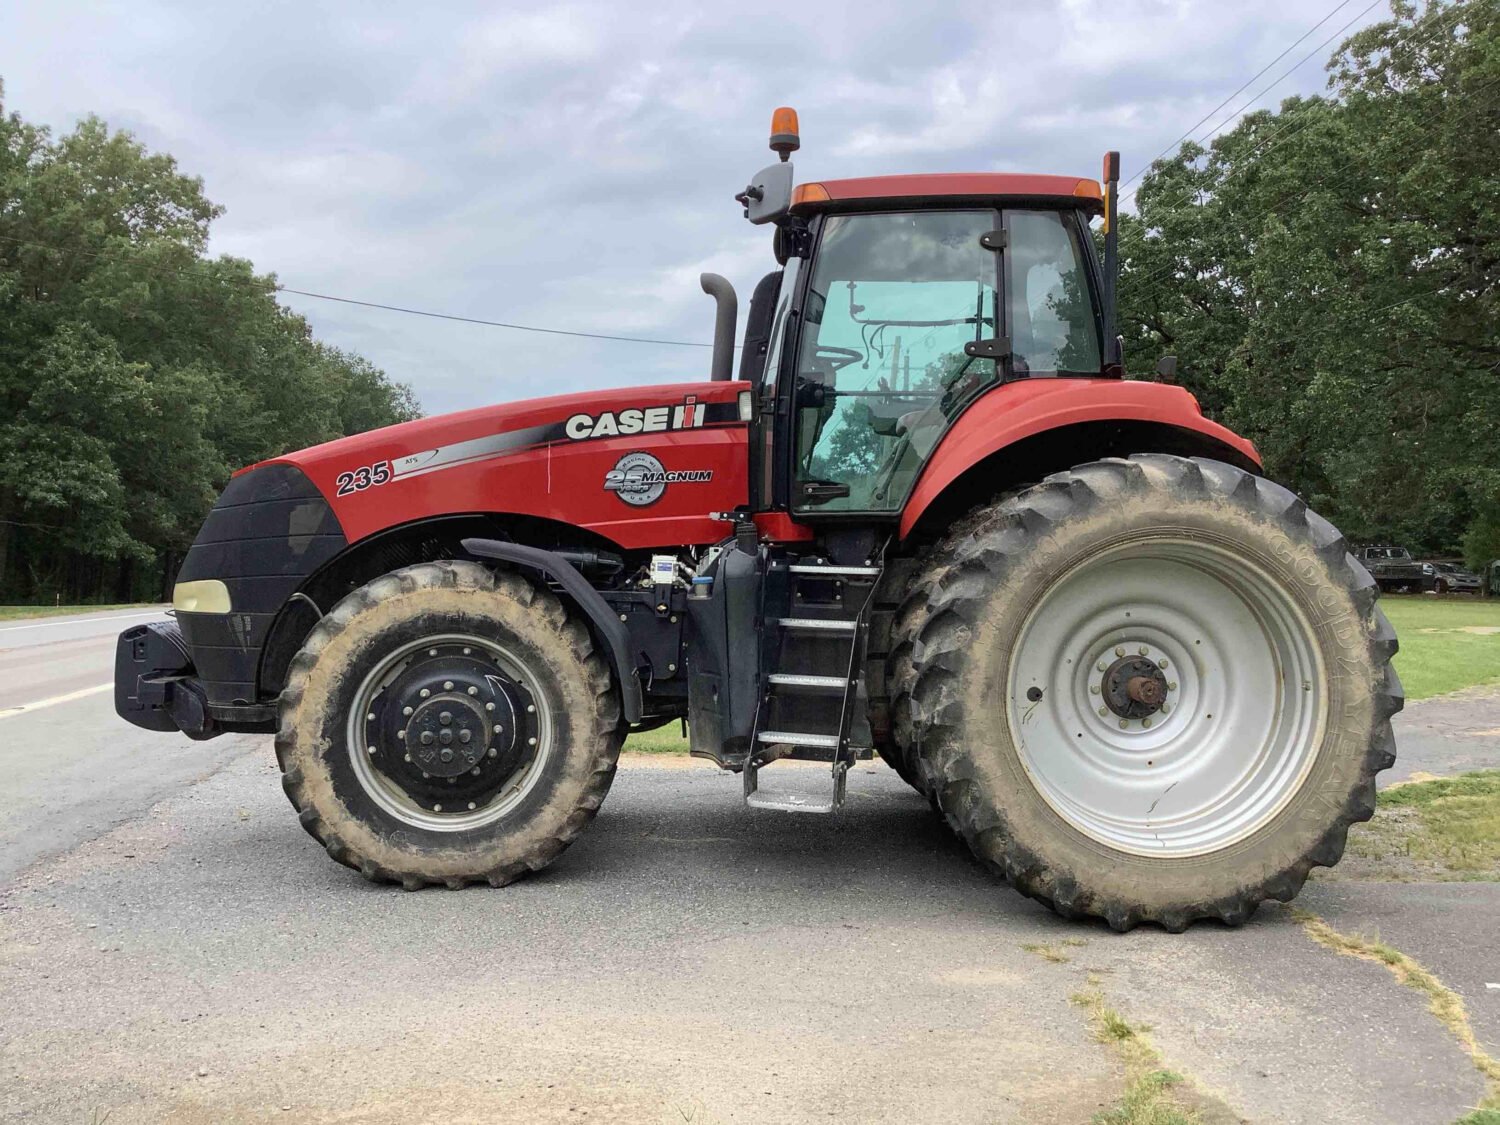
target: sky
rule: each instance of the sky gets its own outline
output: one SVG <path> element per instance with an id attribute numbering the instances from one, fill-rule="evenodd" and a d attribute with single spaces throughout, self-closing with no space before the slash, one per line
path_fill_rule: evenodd
<path id="1" fill-rule="evenodd" d="M 772 267 L 769 230 L 745 223 L 732 197 L 773 155 L 766 147 L 771 110 L 786 103 L 800 111 L 803 149 L 793 157 L 798 181 L 898 172 L 1017 170 L 1098 177 L 1102 152 L 1119 148 L 1128 178 L 1331 11 L 1338 0 L 1114 0 L 989 0 L 983 3 L 852 2 L 463 4 L 149 2 L 102 4 L 0 0 L 0 66 L 6 109 L 62 132 L 91 112 L 176 160 L 226 212 L 212 227 L 211 252 L 243 256 L 290 288 L 470 317 L 610 334 L 709 342 L 715 305 L 697 285 L 702 270 L 725 274 L 740 292 L 742 321 L 755 281 Z M 283 295 L 324 341 L 360 353 L 414 389 L 429 414 L 544 394 L 707 378 L 710 349 L 552 337 Z M 1305 57 L 1314 54 L 1252 107 L 1325 89 L 1324 61 L 1341 38 L 1386 14 L 1384 2 L 1351 0 L 1197 132 L 1200 137 Z"/>

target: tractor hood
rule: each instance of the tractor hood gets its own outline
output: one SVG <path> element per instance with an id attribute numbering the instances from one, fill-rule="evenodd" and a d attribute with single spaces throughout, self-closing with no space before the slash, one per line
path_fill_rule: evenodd
<path id="1" fill-rule="evenodd" d="M 744 504 L 748 383 L 719 381 L 598 391 L 525 400 L 421 419 L 333 441 L 242 469 L 237 477 L 273 464 L 295 466 L 328 501 L 349 543 L 393 526 L 449 514 L 490 513 L 542 517 L 586 528 L 627 547 L 714 542 L 724 535 L 723 525 L 706 514 Z"/>

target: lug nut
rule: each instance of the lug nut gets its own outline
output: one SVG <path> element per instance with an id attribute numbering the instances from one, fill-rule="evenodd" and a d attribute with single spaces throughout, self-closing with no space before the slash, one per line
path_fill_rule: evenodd
<path id="1" fill-rule="evenodd" d="M 397 732 L 398 739 L 404 740 L 406 736 L 406 730 L 402 729 Z"/>
<path id="2" fill-rule="evenodd" d="M 1130 722 L 1126 719 L 1122 719 L 1119 721 L 1119 725 L 1122 729 L 1124 728 L 1128 728 Z"/>
<path id="3" fill-rule="evenodd" d="M 368 714 L 367 715 L 367 721 L 372 722 L 376 720 L 376 716 L 373 712 Z"/>
<path id="4" fill-rule="evenodd" d="M 528 704 L 527 709 L 527 713 L 535 713 L 535 706 L 531 704 Z"/>
<path id="5" fill-rule="evenodd" d="M 486 702 L 485 708 L 487 712 L 493 712 L 495 709 L 495 704 L 492 702 Z"/>
<path id="6" fill-rule="evenodd" d="M 471 655 L 473 648 L 465 646 L 462 650 L 463 655 Z"/>
<path id="7" fill-rule="evenodd" d="M 1168 714 L 1171 710 L 1171 704 L 1163 703 L 1160 708 L 1160 712 L 1163 714 Z"/>
<path id="8" fill-rule="evenodd" d="M 467 695 L 474 696 L 478 694 L 478 688 L 474 686 L 470 686 L 467 690 Z"/>
<path id="9" fill-rule="evenodd" d="M 367 747 L 368 754 L 373 755 L 377 753 L 377 748 L 372 745 Z"/>
<path id="10" fill-rule="evenodd" d="M 435 739 L 434 734 L 430 731 L 423 731 L 420 736 L 419 740 L 423 746 L 432 745 Z"/>
<path id="11" fill-rule="evenodd" d="M 1109 710 L 1107 707 L 1100 707 L 1098 712 L 1101 717 L 1107 717 Z"/>
<path id="12" fill-rule="evenodd" d="M 428 651 L 428 656 L 433 657 L 437 656 L 438 652 L 437 648 L 430 648 Z"/>
<path id="13" fill-rule="evenodd" d="M 1142 724 L 1143 728 L 1148 728 L 1152 725 L 1150 717 L 1146 717 L 1142 719 Z"/>
<path id="14" fill-rule="evenodd" d="M 1114 651 L 1115 655 L 1118 657 L 1123 657 L 1125 654 L 1125 650 L 1123 646 L 1117 646 Z"/>
<path id="15" fill-rule="evenodd" d="M 409 706 L 404 707 L 402 712 L 403 716 L 410 716 L 413 712 L 413 708 Z"/>
<path id="16" fill-rule="evenodd" d="M 1090 688 L 1090 692 L 1095 695 L 1100 694 L 1100 687 L 1097 685 L 1092 685 Z"/>
<path id="17" fill-rule="evenodd" d="M 1107 670 L 1107 665 L 1104 661 L 1100 661 L 1097 665 L 1097 670 L 1102 672 Z"/>
<path id="18" fill-rule="evenodd" d="M 1178 686 L 1177 682 L 1172 681 L 1167 684 L 1169 691 L 1173 691 L 1177 690 Z"/>
<path id="19" fill-rule="evenodd" d="M 498 756 L 498 750 L 495 748 L 490 748 L 488 752 L 489 757 L 493 758 Z M 477 774 L 478 770 L 475 771 Z"/>
<path id="20" fill-rule="evenodd" d="M 424 688 L 419 691 L 420 698 L 427 698 L 431 695 L 430 689 Z"/>
<path id="21" fill-rule="evenodd" d="M 493 732 L 497 734 L 502 733 L 502 726 L 499 724 L 495 724 L 493 727 Z"/>
<path id="22" fill-rule="evenodd" d="M 528 740 L 528 745 L 533 746 L 537 745 L 537 739 L 534 737 L 530 737 Z"/>
<path id="23" fill-rule="evenodd" d="M 410 763 L 412 760 L 411 755 L 407 754 L 403 756 L 405 763 Z"/>
<path id="24" fill-rule="evenodd" d="M 469 810 L 475 810 L 477 806 L 475 802 L 469 802 L 467 806 Z"/>
<path id="25" fill-rule="evenodd" d="M 422 771 L 422 775 L 423 779 L 430 779 L 430 774 L 426 771 Z"/>
<path id="26" fill-rule="evenodd" d="M 453 690 L 454 686 L 453 681 L 444 681 L 443 687 L 445 691 L 449 691 Z"/>
<path id="27" fill-rule="evenodd" d="M 435 812 L 442 812 L 442 806 L 439 802 L 439 804 L 434 804 L 433 808 Z"/>
<path id="28" fill-rule="evenodd" d="M 459 742 L 466 744 L 472 739 L 472 732 L 466 728 L 459 731 Z"/>
<path id="29" fill-rule="evenodd" d="M 1141 645 L 1138 649 L 1138 655 L 1144 656 L 1148 655 L 1149 651 L 1149 647 L 1145 645 Z"/>
<path id="30" fill-rule="evenodd" d="M 1169 662 L 1165 657 L 1158 662 L 1160 667 L 1164 669 L 1168 667 Z"/>
<path id="31" fill-rule="evenodd" d="M 480 775 L 481 771 L 479 767 L 475 767 L 471 772 L 475 776 Z"/>

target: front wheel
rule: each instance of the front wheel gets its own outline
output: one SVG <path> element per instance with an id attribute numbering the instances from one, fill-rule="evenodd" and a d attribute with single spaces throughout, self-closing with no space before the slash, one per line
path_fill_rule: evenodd
<path id="1" fill-rule="evenodd" d="M 1395 636 L 1375 604 L 1376 588 L 1334 529 L 1285 489 L 1234 467 L 1209 460 L 1146 455 L 1081 466 L 993 506 L 978 525 L 940 545 L 893 652 L 895 708 L 909 754 L 948 818 L 974 851 L 1023 891 L 1066 915 L 1099 915 L 1119 930 L 1150 919 L 1176 931 L 1199 917 L 1242 923 L 1266 897 L 1292 899 L 1312 866 L 1338 862 L 1349 824 L 1373 815 L 1375 775 L 1395 760 L 1389 719 L 1403 700 L 1391 661 Z"/>
<path id="2" fill-rule="evenodd" d="M 551 593 L 520 577 L 462 561 L 415 565 L 378 578 L 345 598 L 315 627 L 292 664 L 281 702 L 276 748 L 286 791 L 306 828 L 335 859 L 375 881 L 398 882 L 410 889 L 437 882 L 456 887 L 479 880 L 500 886 L 551 861 L 584 829 L 610 788 L 622 738 L 618 695 L 588 632 Z"/>

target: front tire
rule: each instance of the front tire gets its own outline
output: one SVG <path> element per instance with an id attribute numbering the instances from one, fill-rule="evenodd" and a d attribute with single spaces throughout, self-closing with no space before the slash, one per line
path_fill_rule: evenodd
<path id="1" fill-rule="evenodd" d="M 1338 862 L 1349 824 L 1373 815 L 1376 774 L 1395 761 L 1390 719 L 1403 701 L 1391 661 L 1396 637 L 1376 606 L 1376 587 L 1335 530 L 1284 488 L 1221 462 L 1156 455 L 1082 465 L 1001 502 L 940 545 L 899 620 L 890 681 L 899 740 L 928 791 L 976 854 L 1020 890 L 1067 916 L 1096 915 L 1121 931 L 1147 919 L 1177 931 L 1199 917 L 1241 924 L 1264 898 L 1294 898 L 1312 866 Z"/>
<path id="2" fill-rule="evenodd" d="M 480 880 L 499 886 L 546 865 L 574 840 L 595 814 L 609 789 L 623 736 L 618 695 L 588 632 L 551 593 L 520 576 L 462 561 L 416 565 L 382 576 L 346 597 L 315 627 L 291 665 L 281 700 L 276 748 L 285 790 L 303 825 L 336 860 L 374 881 L 397 882 L 410 890 L 439 882 L 455 888 Z"/>

